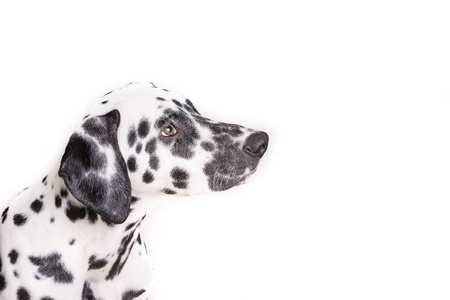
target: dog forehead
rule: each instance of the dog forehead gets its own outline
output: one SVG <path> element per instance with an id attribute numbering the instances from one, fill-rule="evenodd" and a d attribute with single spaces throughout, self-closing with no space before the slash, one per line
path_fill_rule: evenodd
<path id="1" fill-rule="evenodd" d="M 147 108 L 172 108 L 177 106 L 176 102 L 186 104 L 186 100 L 182 95 L 169 91 L 165 89 L 157 88 L 152 85 L 144 84 L 132 84 L 107 94 L 103 97 L 104 99 L 102 102 L 106 101 L 118 104 L 123 104 L 122 107 L 132 108 L 136 107 L 141 110 Z"/>
<path id="2" fill-rule="evenodd" d="M 106 94 L 89 110 L 88 115 L 101 115 L 115 109 L 119 110 L 121 117 L 121 121 L 126 121 L 142 117 L 155 121 L 159 117 L 165 114 L 170 110 L 177 111 L 184 114 L 198 114 L 191 101 L 179 94 L 165 89 L 158 88 L 150 83 L 133 83 L 116 90 L 110 92 Z"/>

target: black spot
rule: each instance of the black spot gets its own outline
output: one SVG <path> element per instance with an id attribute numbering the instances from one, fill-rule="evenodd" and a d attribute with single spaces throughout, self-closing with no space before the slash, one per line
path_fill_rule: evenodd
<path id="1" fill-rule="evenodd" d="M 6 221 L 7 215 L 9 208 L 8 206 L 3 212 L 2 215 L 2 224 Z"/>
<path id="2" fill-rule="evenodd" d="M 43 202 L 40 200 L 37 199 L 33 201 L 30 207 L 35 213 L 38 213 L 42 211 L 43 207 Z"/>
<path id="3" fill-rule="evenodd" d="M 15 264 L 17 262 L 19 255 L 19 253 L 14 249 L 10 251 L 8 255 L 11 264 Z"/>
<path id="4" fill-rule="evenodd" d="M 210 152 L 214 151 L 215 147 L 214 143 L 207 141 L 202 141 L 204 142 L 200 142 L 202 143 L 200 144 L 202 148 L 206 151 Z"/>
<path id="5" fill-rule="evenodd" d="M 23 226 L 27 221 L 27 217 L 25 215 L 21 214 L 15 214 L 13 218 L 14 224 L 17 226 Z"/>
<path id="6" fill-rule="evenodd" d="M 89 258 L 89 266 L 88 270 L 91 270 L 100 269 L 107 265 L 108 261 L 105 259 L 97 259 L 94 255 Z"/>
<path id="7" fill-rule="evenodd" d="M 174 187 L 181 189 L 186 189 L 188 185 L 188 183 L 187 181 L 189 177 L 189 174 L 184 170 L 180 168 L 176 167 L 171 172 L 171 176 L 174 180 L 173 183 Z"/>
<path id="8" fill-rule="evenodd" d="M 60 209 L 62 200 L 61 197 L 59 195 L 56 195 L 55 198 L 55 205 L 58 209 L 59 207 Z"/>
<path id="9" fill-rule="evenodd" d="M 146 171 L 143 175 L 142 179 L 144 180 L 142 181 L 148 184 L 154 181 L 154 177 L 152 173 L 148 171 Z"/>
<path id="10" fill-rule="evenodd" d="M 98 214 L 96 213 L 91 209 L 88 209 L 87 207 L 88 219 L 91 224 L 97 223 L 96 222 L 98 219 Z"/>
<path id="11" fill-rule="evenodd" d="M 71 239 L 69 242 L 69 246 L 70 244 L 71 246 L 74 245 L 74 244 L 76 240 L 75 239 Z"/>
<path id="12" fill-rule="evenodd" d="M 127 138 L 129 147 L 133 147 L 137 139 L 136 131 L 134 127 L 134 126 L 129 129 L 129 130 Z"/>
<path id="13" fill-rule="evenodd" d="M 127 231 L 134 227 L 137 223 L 138 222 L 134 222 L 128 225 L 127 226 L 125 229 L 125 231 Z"/>
<path id="14" fill-rule="evenodd" d="M 156 100 L 162 101 L 166 101 L 166 99 L 161 97 L 156 97 Z"/>
<path id="15" fill-rule="evenodd" d="M 0 276 L 0 292 L 4 290 L 6 287 L 6 282 L 5 278 L 1 273 Z"/>
<path id="16" fill-rule="evenodd" d="M 176 104 L 177 106 L 181 108 L 182 106 L 182 105 L 178 100 L 174 99 L 172 99 L 172 102 Z"/>
<path id="17" fill-rule="evenodd" d="M 145 291 L 144 289 L 140 290 L 131 290 L 125 291 L 122 295 L 122 300 L 131 300 L 136 298 L 142 295 Z"/>
<path id="18" fill-rule="evenodd" d="M 162 191 L 163 193 L 172 195 L 175 194 L 176 194 L 176 192 L 168 188 L 164 188 Z"/>
<path id="19" fill-rule="evenodd" d="M 150 129 L 150 125 L 148 121 L 146 119 L 142 119 L 139 124 L 138 127 L 138 134 L 140 138 L 145 138 L 148 134 Z"/>
<path id="20" fill-rule="evenodd" d="M 50 219 L 50 223 L 54 223 L 55 219 L 56 218 L 52 217 Z"/>
<path id="21" fill-rule="evenodd" d="M 57 253 L 53 253 L 47 256 L 37 256 L 39 257 L 30 256 L 28 257 L 31 263 L 39 267 L 38 270 L 39 274 L 49 278 L 53 278 L 55 283 L 63 283 L 65 284 L 72 283 L 73 279 L 73 276 L 70 271 L 67 270 L 65 266 L 61 261 L 61 254 Z"/>
<path id="22" fill-rule="evenodd" d="M 156 170 L 160 169 L 159 168 L 159 158 L 155 156 L 151 156 L 149 162 L 149 166 L 150 164 L 151 169 Z"/>
<path id="23" fill-rule="evenodd" d="M 22 287 L 19 287 L 19 288 L 16 293 L 17 297 L 17 300 L 30 300 L 30 295 L 26 289 Z"/>
<path id="24" fill-rule="evenodd" d="M 69 202 L 67 203 L 67 207 L 65 211 L 66 216 L 73 222 L 77 221 L 79 219 L 84 219 L 86 215 L 86 209 L 83 207 L 79 207 L 75 206 Z"/>
<path id="25" fill-rule="evenodd" d="M 141 151 L 143 146 L 142 143 L 138 143 L 136 147 L 136 152 L 139 154 Z"/>
<path id="26" fill-rule="evenodd" d="M 130 156 L 127 161 L 127 165 L 130 172 L 135 172 L 137 170 L 137 166 L 136 157 L 132 156 Z"/>
<path id="27" fill-rule="evenodd" d="M 184 181 L 174 181 L 173 183 L 174 187 L 181 189 L 186 189 L 188 185 L 188 183 Z"/>
<path id="28" fill-rule="evenodd" d="M 122 239 L 121 244 L 117 252 L 118 256 L 116 260 L 113 264 L 106 278 L 107 280 L 111 280 L 115 278 L 118 274 L 119 275 L 129 256 L 133 247 L 134 243 L 135 242 L 132 242 L 135 231 L 134 229 L 132 232 L 127 235 Z M 128 248 L 128 254 L 126 254 L 127 250 Z"/>
<path id="29" fill-rule="evenodd" d="M 13 272 L 13 275 L 17 278 L 19 278 L 19 274 L 15 269 Z"/>
<path id="30" fill-rule="evenodd" d="M 60 192 L 60 194 L 62 198 L 66 198 L 68 195 L 68 190 L 64 188 L 62 188 Z"/>
<path id="31" fill-rule="evenodd" d="M 187 180 L 189 177 L 188 173 L 184 170 L 180 168 L 176 167 L 171 171 L 171 177 L 176 180 L 179 181 Z"/>
<path id="32" fill-rule="evenodd" d="M 55 300 L 53 298 L 46 296 L 47 297 L 43 297 L 39 300 Z"/>
<path id="33" fill-rule="evenodd" d="M 138 197 L 132 196 L 131 203 L 133 203 L 133 204 L 137 202 L 139 199 Z"/>
<path id="34" fill-rule="evenodd" d="M 48 174 L 47 176 L 46 176 L 42 179 L 42 183 L 47 184 L 46 180 L 47 181 Z"/>
<path id="35" fill-rule="evenodd" d="M 104 97 L 112 93 L 114 91 L 111 91 L 109 92 L 102 96 Z"/>
<path id="36" fill-rule="evenodd" d="M 142 242 L 141 237 L 139 232 L 137 239 L 138 244 L 141 245 L 142 245 Z"/>
<path id="37" fill-rule="evenodd" d="M 188 111 L 188 112 L 192 114 L 195 113 L 193 109 L 189 106 L 185 104 L 183 106 L 184 109 Z"/>
<path id="38" fill-rule="evenodd" d="M 156 138 L 153 138 L 149 141 L 148 141 L 145 147 L 145 151 L 149 154 L 153 154 L 155 152 L 156 148 Z"/>
<path id="39" fill-rule="evenodd" d="M 187 104 L 191 107 L 193 111 L 199 115 L 200 115 L 200 114 L 194 106 L 192 102 L 188 99 L 185 100 Z"/>
<path id="40" fill-rule="evenodd" d="M 82 294 L 82 300 L 97 300 L 94 295 L 89 283 L 85 281 Z"/>
<path id="41" fill-rule="evenodd" d="M 105 104 L 109 102 L 108 100 L 104 100 L 106 101 L 102 101 L 101 104 Z"/>

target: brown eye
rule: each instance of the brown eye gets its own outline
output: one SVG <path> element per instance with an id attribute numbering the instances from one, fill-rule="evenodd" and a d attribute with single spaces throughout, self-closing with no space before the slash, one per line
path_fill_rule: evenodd
<path id="1" fill-rule="evenodd" d="M 174 136 L 177 132 L 176 128 L 171 124 L 167 126 L 166 126 L 161 134 L 164 136 Z"/>

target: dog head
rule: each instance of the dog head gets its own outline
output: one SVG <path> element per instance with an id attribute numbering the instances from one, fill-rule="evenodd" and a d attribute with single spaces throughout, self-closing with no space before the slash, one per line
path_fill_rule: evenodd
<path id="1" fill-rule="evenodd" d="M 74 197 L 112 223 L 122 223 L 127 218 L 133 196 L 140 197 L 151 196 L 159 193 L 185 195 L 225 190 L 242 183 L 255 171 L 268 146 L 268 137 L 266 133 L 246 128 L 239 125 L 220 123 L 204 117 L 198 112 L 191 101 L 177 94 L 155 87 L 151 84 L 133 84 L 107 94 L 91 109 L 88 115 L 70 139 L 62 159 L 59 174 Z"/>

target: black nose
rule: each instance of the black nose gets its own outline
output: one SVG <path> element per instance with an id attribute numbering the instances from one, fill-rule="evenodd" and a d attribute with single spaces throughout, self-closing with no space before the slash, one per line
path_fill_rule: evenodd
<path id="1" fill-rule="evenodd" d="M 251 134 L 246 140 L 243 147 L 244 152 L 251 156 L 259 159 L 263 156 L 267 149 L 269 140 L 269 135 L 264 132 L 258 132 Z"/>

